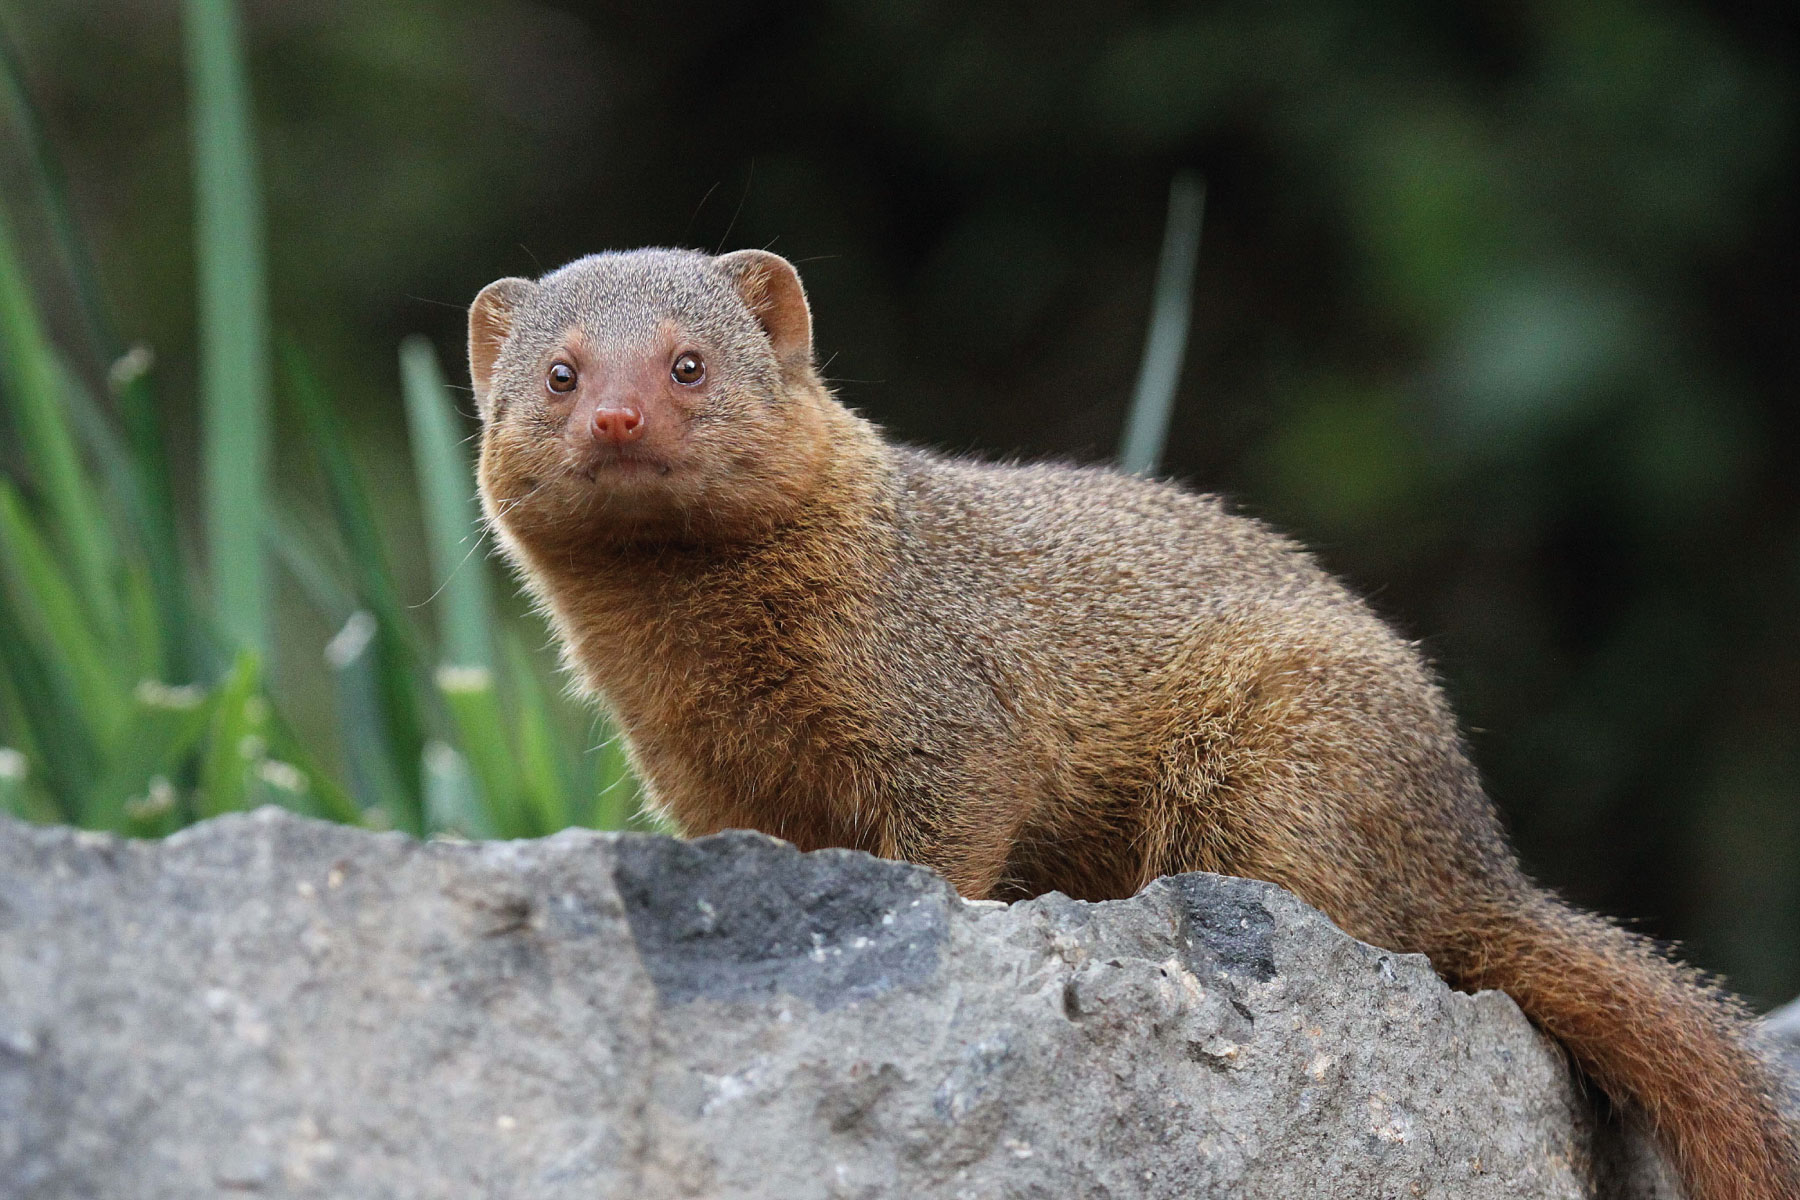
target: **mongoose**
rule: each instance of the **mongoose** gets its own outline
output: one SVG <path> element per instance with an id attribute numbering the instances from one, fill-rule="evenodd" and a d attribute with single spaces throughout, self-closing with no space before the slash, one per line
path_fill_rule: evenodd
<path id="1" fill-rule="evenodd" d="M 971 462 L 895 445 L 833 397 L 815 368 L 809 305 L 794 267 L 773 253 L 651 250 L 588 256 L 536 280 L 500 279 L 478 295 L 468 318 L 471 371 L 482 422 L 479 486 L 489 524 L 556 631 L 579 683 L 611 708 L 653 802 L 688 834 L 747 826 L 810 848 L 844 846 L 933 866 L 967 898 L 1019 899 L 1052 890 L 1091 900 L 1128 897 L 1159 875 L 1200 869 L 1273 881 L 1320 908 L 1356 938 L 1422 954 L 1456 987 L 1503 989 L 1616 1100 L 1638 1111 L 1659 1136 L 1696 1200 L 1798 1200 L 1800 1160 L 1739 1005 L 1638 936 L 1563 903 L 1526 879 L 1501 829 L 1443 695 L 1421 656 L 1296 544 L 1204 495 L 1102 469 Z"/>

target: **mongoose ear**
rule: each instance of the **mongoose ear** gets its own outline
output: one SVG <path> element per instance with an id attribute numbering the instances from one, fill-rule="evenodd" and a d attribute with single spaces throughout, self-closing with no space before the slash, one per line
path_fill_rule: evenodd
<path id="1" fill-rule="evenodd" d="M 809 306 L 796 269 L 782 256 L 763 250 L 740 250 L 721 256 L 716 261 L 734 284 L 741 298 L 766 331 L 778 359 L 784 367 L 810 365 L 812 358 L 811 323 Z"/>
<path id="2" fill-rule="evenodd" d="M 517 307 L 533 286 L 529 280 L 509 276 L 489 284 L 476 297 L 469 311 L 468 347 L 470 372 L 478 407 L 485 421 L 490 411 L 490 388 L 493 366 L 507 337 L 511 332 Z"/>

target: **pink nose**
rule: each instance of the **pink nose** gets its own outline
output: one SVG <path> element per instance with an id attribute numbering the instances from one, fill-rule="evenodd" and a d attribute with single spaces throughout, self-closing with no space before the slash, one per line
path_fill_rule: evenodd
<path id="1" fill-rule="evenodd" d="M 644 433 L 643 413 L 635 407 L 626 405 L 615 407 L 600 407 L 594 411 L 591 422 L 592 435 L 597 442 L 621 446 L 639 439 Z"/>

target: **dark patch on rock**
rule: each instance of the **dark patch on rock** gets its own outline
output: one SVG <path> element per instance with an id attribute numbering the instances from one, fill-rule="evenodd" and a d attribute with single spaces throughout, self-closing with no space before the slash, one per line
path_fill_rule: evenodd
<path id="1" fill-rule="evenodd" d="M 1246 887 L 1244 881 L 1201 872 L 1160 879 L 1151 889 L 1167 889 L 1180 899 L 1181 939 L 1194 954 L 1189 966 L 1203 976 L 1219 970 L 1236 975 L 1247 975 L 1262 983 L 1275 976 L 1274 943 L 1274 920 L 1254 886 Z"/>
<path id="2" fill-rule="evenodd" d="M 759 834 L 733 831 L 687 842 L 645 837 L 622 838 L 617 847 L 616 883 L 641 957 L 664 1001 L 729 1000 L 786 993 L 824 1010 L 901 987 L 919 986 L 935 976 L 953 896 L 947 884 L 925 869 L 840 850 L 802 854 L 791 846 Z"/>

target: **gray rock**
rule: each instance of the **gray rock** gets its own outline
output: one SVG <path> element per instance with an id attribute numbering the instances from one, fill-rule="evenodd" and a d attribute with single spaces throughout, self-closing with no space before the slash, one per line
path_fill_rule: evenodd
<path id="1" fill-rule="evenodd" d="M 1287 893 L 1261 883 L 1198 874 L 1159 882 L 1131 901 L 1087 905 L 1055 895 L 1013 905 L 963 903 L 931 872 L 842 850 L 806 855 L 762 835 L 735 833 L 694 841 L 570 832 L 543 841 L 470 845 L 370 834 L 267 811 L 209 822 L 156 844 L 0 822 L 0 1195 L 11 1198 L 256 1196 L 389 1198 L 959 1197 L 1076 1200 L 1179 1197 L 1673 1197 L 1659 1164 L 1636 1135 L 1596 1112 L 1562 1058 L 1503 995 L 1452 993 L 1423 960 L 1355 942 Z"/>
<path id="2" fill-rule="evenodd" d="M 1768 1054 L 1783 1066 L 1783 1081 L 1787 1086 L 1788 1114 L 1800 1125 L 1800 999 L 1796 999 L 1766 1015 L 1763 1019 L 1763 1029 L 1768 1039 Z"/>

